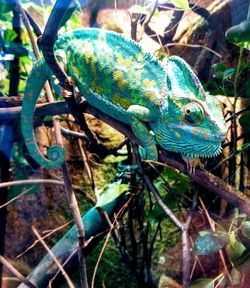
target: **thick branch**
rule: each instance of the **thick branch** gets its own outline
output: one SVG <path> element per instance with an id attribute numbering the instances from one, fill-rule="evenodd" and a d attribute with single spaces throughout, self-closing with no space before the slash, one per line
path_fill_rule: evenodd
<path id="1" fill-rule="evenodd" d="M 248 198 L 242 193 L 236 189 L 229 185 L 219 178 L 215 176 L 207 171 L 199 169 L 196 169 L 196 173 L 189 175 L 191 178 L 205 188 L 218 195 L 226 200 L 233 205 L 239 208 L 240 210 L 250 216 L 250 199 Z M 88 113 L 101 120 L 105 122 L 117 130 L 136 143 L 140 144 L 138 140 L 133 133 L 130 127 L 116 120 L 93 107 L 86 103 L 84 103 L 79 106 L 79 109 L 84 113 Z M 69 108 L 65 102 L 61 101 L 56 103 L 42 104 L 37 105 L 36 118 L 42 118 L 42 115 L 50 115 L 52 116 L 57 114 L 70 113 Z M 159 148 L 159 161 L 166 163 L 171 166 L 178 169 L 184 173 L 188 173 L 184 161 L 180 158 L 178 154 L 162 150 L 164 149 Z M 11 120 L 18 119 L 21 111 L 21 107 L 17 107 L 13 108 L 0 108 L 0 119 L 7 119 Z"/>

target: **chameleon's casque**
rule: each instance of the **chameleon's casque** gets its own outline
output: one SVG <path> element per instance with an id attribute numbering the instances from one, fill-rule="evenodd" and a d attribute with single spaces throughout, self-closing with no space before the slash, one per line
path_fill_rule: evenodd
<path id="1" fill-rule="evenodd" d="M 212 96 L 205 93 L 198 79 L 186 62 L 178 57 L 167 57 L 162 63 L 145 51 L 136 43 L 116 33 L 98 29 L 85 29 L 67 33 L 59 37 L 54 46 L 55 51 L 59 51 L 67 74 L 74 80 L 75 84 L 82 94 L 90 104 L 116 119 L 130 125 L 143 146 L 147 159 L 157 160 L 158 156 L 156 143 L 168 150 L 181 153 L 186 162 L 193 166 L 192 161 L 198 157 L 212 157 L 218 155 L 221 150 L 221 143 L 226 135 L 225 123 L 219 102 Z M 61 150 L 50 151 L 50 159 L 43 156 L 39 150 L 35 141 L 32 123 L 35 105 L 45 81 L 51 77 L 51 72 L 42 58 L 35 65 L 27 82 L 21 115 L 23 136 L 30 154 L 40 164 L 49 170 L 57 167 L 63 162 L 63 154 Z"/>

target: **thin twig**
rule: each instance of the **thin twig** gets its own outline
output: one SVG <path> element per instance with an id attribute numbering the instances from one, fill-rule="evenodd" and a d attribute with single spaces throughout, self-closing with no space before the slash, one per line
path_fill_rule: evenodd
<path id="1" fill-rule="evenodd" d="M 98 267 L 104 252 L 106 248 L 108 242 L 112 234 L 112 230 L 114 229 L 113 223 L 112 226 L 111 226 L 108 234 L 107 235 L 101 251 L 99 255 L 98 259 L 95 266 L 91 282 L 91 288 L 94 288 L 95 279 Z"/>
<path id="2" fill-rule="evenodd" d="M 56 180 L 48 179 L 34 179 L 30 180 L 24 179 L 26 180 L 19 180 L 6 182 L 0 183 L 0 188 L 8 187 L 12 186 L 23 185 L 43 184 L 48 184 L 63 185 L 63 186 L 65 185 L 64 182 Z"/>
<path id="3" fill-rule="evenodd" d="M 42 238 L 34 226 L 32 226 L 32 230 L 35 235 L 40 242 L 43 246 L 45 249 L 53 259 L 56 264 L 62 273 L 67 283 L 70 288 L 74 288 L 75 287 L 73 283 L 68 275 L 61 264 L 55 256 L 51 250 Z"/>
<path id="4" fill-rule="evenodd" d="M 26 194 L 33 189 L 33 187 L 29 187 L 31 188 L 25 189 L 25 191 L 24 191 L 16 196 L 17 197 L 14 197 L 0 206 L 0 209 L 2 209 L 2 208 L 7 206 L 19 198 Z"/>
<path id="5" fill-rule="evenodd" d="M 136 156 L 136 160 L 138 167 L 138 171 L 140 175 L 145 182 L 149 189 L 153 194 L 157 202 L 163 210 L 165 213 L 180 230 L 182 231 L 183 227 L 183 225 L 172 212 L 166 205 L 161 198 L 159 194 L 159 193 L 146 173 L 145 173 L 140 160 L 138 150 L 136 147 L 135 152 Z M 135 149 L 135 144 L 134 147 Z"/>
<path id="6" fill-rule="evenodd" d="M 95 191 L 95 183 L 94 179 L 93 172 L 89 164 L 89 159 L 85 145 L 81 139 L 78 139 L 78 144 L 83 161 L 84 165 L 85 168 L 89 179 L 92 190 L 93 191 Z"/>
<path id="7" fill-rule="evenodd" d="M 88 139 L 85 134 L 84 134 L 80 132 L 74 131 L 61 127 L 61 131 L 64 137 L 72 137 L 85 140 L 85 141 L 88 140 Z"/>
<path id="8" fill-rule="evenodd" d="M 191 44 L 177 43 L 170 43 L 165 45 L 164 46 L 164 47 L 177 46 L 185 46 L 195 48 L 202 48 L 216 55 L 217 57 L 222 58 L 222 55 L 218 53 L 214 50 L 204 45 L 195 44 Z"/>
<path id="9" fill-rule="evenodd" d="M 15 268 L 1 255 L 0 256 L 0 262 L 14 275 L 23 283 L 28 287 L 31 288 L 38 288 L 33 284 L 26 278 Z"/>
<path id="10" fill-rule="evenodd" d="M 56 232 L 66 227 L 73 222 L 72 221 L 72 220 L 64 224 L 59 227 L 56 228 L 51 231 L 42 237 L 43 240 L 54 234 Z M 26 249 L 20 254 L 15 257 L 15 259 L 17 259 L 21 257 L 30 250 L 34 247 L 36 246 L 36 244 L 40 242 L 39 238 L 38 240 L 36 240 Z"/>
<path id="11" fill-rule="evenodd" d="M 68 168 L 66 162 L 64 162 L 61 167 L 64 181 L 66 194 L 71 212 L 73 216 L 77 229 L 78 241 L 79 246 L 78 247 L 78 255 L 80 270 L 81 285 L 85 288 L 89 287 L 88 286 L 87 276 L 86 265 L 84 254 L 85 229 L 84 228 L 83 222 L 81 216 L 78 204 L 74 191 L 72 189 L 72 184 L 69 175 Z"/>
<path id="12" fill-rule="evenodd" d="M 62 266 L 63 267 L 69 262 L 71 258 L 75 255 L 76 251 L 77 250 L 74 250 L 63 263 Z M 60 270 L 58 270 L 53 277 L 53 278 L 50 279 L 48 286 L 51 287 L 52 287 L 52 283 L 56 278 L 60 272 Z"/>

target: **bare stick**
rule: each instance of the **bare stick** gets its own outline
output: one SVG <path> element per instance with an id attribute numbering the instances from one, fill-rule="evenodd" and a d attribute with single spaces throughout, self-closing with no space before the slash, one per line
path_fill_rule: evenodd
<path id="1" fill-rule="evenodd" d="M 31 288 L 38 288 L 33 284 L 27 279 L 15 268 L 2 256 L 0 254 L 0 262 L 14 275 L 23 283 L 28 287 Z"/>
<path id="2" fill-rule="evenodd" d="M 51 250 L 39 234 L 35 227 L 33 226 L 32 225 L 32 230 L 35 235 L 40 242 L 53 259 L 56 264 L 62 273 L 67 283 L 70 288 L 74 288 L 75 287 L 71 280 L 65 271 L 63 267 L 52 252 Z"/>
<path id="3" fill-rule="evenodd" d="M 85 259 L 84 254 L 84 249 L 85 231 L 81 216 L 81 215 L 78 204 L 75 194 L 72 189 L 72 184 L 69 175 L 68 169 L 66 163 L 67 162 L 64 162 L 61 167 L 63 176 L 63 178 L 65 185 L 66 194 L 71 212 L 73 216 L 77 229 L 78 241 L 79 246 L 78 247 L 78 257 L 80 269 L 80 273 L 81 283 L 82 287 L 86 288 L 88 287 L 87 276 Z"/>
<path id="4" fill-rule="evenodd" d="M 59 227 L 56 228 L 49 232 L 45 235 L 41 238 L 43 239 L 46 239 L 47 238 L 56 232 L 66 227 L 70 224 L 71 224 L 72 221 L 68 221 L 68 222 L 64 224 Z M 15 259 L 17 259 L 21 257 L 30 250 L 34 247 L 36 246 L 36 244 L 40 242 L 40 240 L 36 240 L 26 249 L 20 254 L 15 257 Z"/>
<path id="5" fill-rule="evenodd" d="M 48 184 L 63 185 L 63 186 L 65 185 L 64 182 L 56 180 L 48 179 L 36 179 L 28 180 L 24 179 L 26 180 L 19 180 L 7 182 L 0 183 L 0 188 L 8 187 L 12 186 L 23 185 L 31 184 L 29 185 L 38 184 Z"/>

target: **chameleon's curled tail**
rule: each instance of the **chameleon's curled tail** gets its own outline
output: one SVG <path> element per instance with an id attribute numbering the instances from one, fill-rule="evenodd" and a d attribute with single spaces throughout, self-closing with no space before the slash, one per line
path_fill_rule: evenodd
<path id="1" fill-rule="evenodd" d="M 31 72 L 26 85 L 22 106 L 21 117 L 21 127 L 24 141 L 29 152 L 36 162 L 42 166 L 47 169 L 54 169 L 59 167 L 64 161 L 64 150 L 61 146 L 57 145 L 52 146 L 48 149 L 47 154 L 48 159 L 42 154 L 36 142 L 33 125 L 33 120 L 36 103 L 42 89 L 45 83 L 52 75 L 52 74 L 46 63 L 43 58 L 38 60 Z"/>

